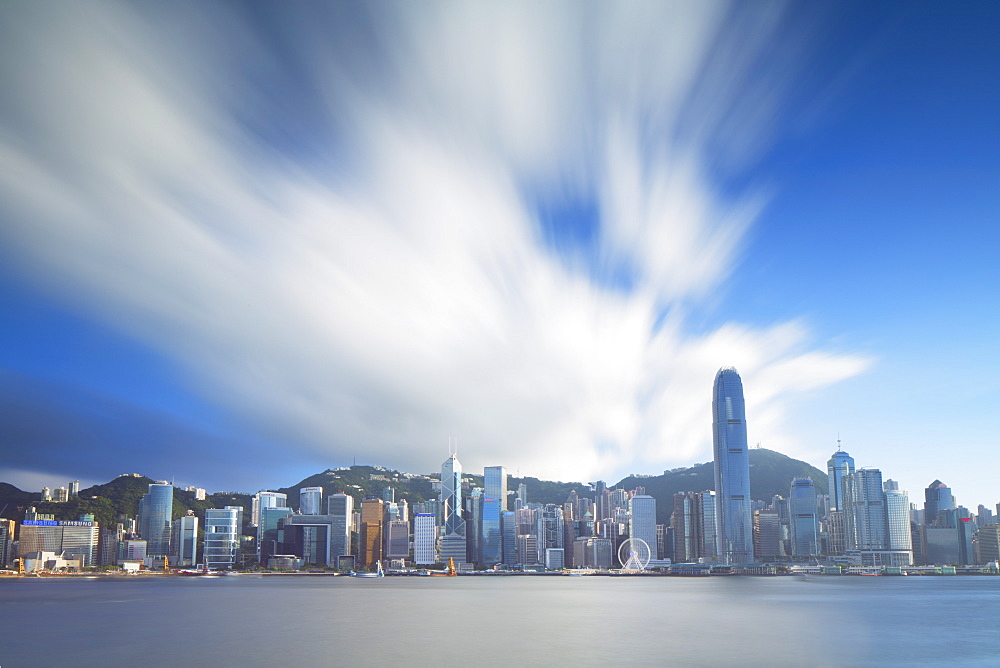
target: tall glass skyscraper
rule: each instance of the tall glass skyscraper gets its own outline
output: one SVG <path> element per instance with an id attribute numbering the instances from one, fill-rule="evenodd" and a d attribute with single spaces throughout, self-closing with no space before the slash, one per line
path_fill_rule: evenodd
<path id="1" fill-rule="evenodd" d="M 715 379 L 713 397 L 713 426 L 715 486 L 717 495 L 717 530 L 719 545 L 718 556 L 726 563 L 749 563 L 754 560 L 751 503 L 749 477 L 749 461 L 743 389 L 741 379 L 735 368 L 719 369 Z"/>
<path id="2" fill-rule="evenodd" d="M 955 507 L 954 500 L 950 488 L 939 480 L 934 480 L 925 490 L 924 519 L 925 525 L 931 525 L 938 524 L 940 511 L 953 510 Z"/>
<path id="3" fill-rule="evenodd" d="M 790 486 L 789 499 L 789 513 L 792 555 L 798 557 L 814 556 L 819 554 L 818 537 L 818 527 L 817 498 L 814 484 L 811 478 L 794 478 Z"/>
<path id="4" fill-rule="evenodd" d="M 484 468 L 484 496 L 499 501 L 501 511 L 508 511 L 507 494 L 507 473 L 505 467 L 501 466 L 490 466 Z"/>
<path id="5" fill-rule="evenodd" d="M 828 461 L 828 482 L 831 511 L 844 511 L 844 480 L 855 472 L 855 463 L 848 453 L 838 449 Z"/>
<path id="6" fill-rule="evenodd" d="M 146 554 L 152 556 L 169 556 L 171 552 L 170 545 L 171 541 L 172 519 L 173 486 L 167 482 L 163 481 L 149 484 L 147 494 L 140 499 L 138 525 L 140 536 L 147 541 L 147 549 Z"/>
<path id="7" fill-rule="evenodd" d="M 447 460 L 442 464 L 441 477 L 441 494 L 440 499 L 444 514 L 444 524 L 442 534 L 439 541 L 439 558 L 446 563 L 449 559 L 453 559 L 456 564 L 467 560 L 466 547 L 466 531 L 465 522 L 462 516 L 463 505 L 462 498 L 461 466 L 455 454 L 451 454 Z"/>

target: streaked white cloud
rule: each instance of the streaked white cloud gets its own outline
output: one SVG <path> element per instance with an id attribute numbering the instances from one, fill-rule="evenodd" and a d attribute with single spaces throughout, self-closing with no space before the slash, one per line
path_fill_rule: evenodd
<path id="1" fill-rule="evenodd" d="M 352 46 L 349 27 L 288 18 L 278 28 L 290 50 L 240 15 L 215 16 L 212 22 L 117 5 L 11 11 L 24 37 L 4 29 L 2 77 L 19 95 L 6 101 L 0 145 L 0 179 L 8 220 L 0 239 L 25 259 L 22 269 L 184 364 L 204 392 L 288 444 L 289 454 L 326 454 L 334 464 L 353 457 L 424 471 L 437 468 L 448 436 L 458 435 L 467 469 L 498 462 L 531 475 L 571 480 L 664 468 L 710 457 L 710 387 L 716 368 L 734 363 L 744 375 L 755 432 L 795 449 L 781 418 L 796 392 L 819 389 L 865 370 L 868 359 L 814 349 L 802 323 L 730 324 L 701 335 L 688 332 L 682 313 L 721 286 L 738 264 L 743 237 L 764 203 L 757 191 L 733 199 L 710 175 L 752 157 L 768 136 L 785 71 L 768 70 L 766 86 L 752 66 L 774 40 L 776 4 L 753 26 L 728 21 L 725 4 L 504 5 L 403 3 L 372 21 Z M 577 263 L 543 246 L 530 190 L 568 198 L 589 194 L 599 205 L 598 262 L 631 269 L 635 282 L 627 289 L 605 286 Z M 306 107 L 317 109 L 314 128 L 280 126 Z M 298 148 L 310 135 L 329 143 L 309 158 Z M 734 112 L 766 109 L 734 120 Z"/>

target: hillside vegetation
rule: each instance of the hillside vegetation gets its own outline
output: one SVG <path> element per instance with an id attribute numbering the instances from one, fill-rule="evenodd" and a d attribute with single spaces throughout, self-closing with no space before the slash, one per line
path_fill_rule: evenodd
<path id="1" fill-rule="evenodd" d="M 58 520 L 76 520 L 80 514 L 90 513 L 105 527 L 113 526 L 122 517 L 135 517 L 139 500 L 145 494 L 152 479 L 125 475 L 106 483 L 81 490 L 79 496 L 66 502 L 40 502 L 40 493 L 23 491 L 0 481 L 0 516 L 21 521 L 27 506 L 37 506 L 38 512 L 54 514 Z M 368 466 L 354 466 L 323 471 L 290 486 L 273 490 L 288 494 L 288 506 L 298 510 L 300 488 L 322 486 L 324 497 L 342 491 L 353 496 L 357 505 L 368 495 L 381 496 L 383 488 L 393 487 L 396 500 L 405 499 L 411 504 L 437 498 L 434 488 L 438 475 L 413 475 L 382 467 Z M 797 477 L 811 477 L 819 494 L 827 493 L 827 475 L 809 464 L 766 449 L 752 449 L 749 453 L 752 498 L 768 502 L 776 493 L 787 497 L 791 481 Z M 714 489 L 714 466 L 710 462 L 686 468 L 674 469 L 655 476 L 628 477 L 609 487 L 630 490 L 641 486 L 657 500 L 657 522 L 668 522 L 675 493 L 704 491 Z M 528 502 L 562 504 L 574 489 L 580 497 L 594 498 L 592 490 L 584 483 L 548 481 L 530 477 L 508 477 L 508 489 L 513 495 L 521 482 L 526 485 Z M 250 521 L 252 495 L 225 492 L 208 495 L 204 501 L 195 500 L 193 493 L 174 488 L 173 517 L 178 518 L 190 509 L 203 518 L 205 509 L 236 505 L 244 507 L 244 525 Z M 464 474 L 462 479 L 475 486 L 483 486 L 482 475 Z"/>

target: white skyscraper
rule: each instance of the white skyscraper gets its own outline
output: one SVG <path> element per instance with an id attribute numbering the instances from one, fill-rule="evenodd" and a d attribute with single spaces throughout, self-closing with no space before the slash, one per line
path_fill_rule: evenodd
<path id="1" fill-rule="evenodd" d="M 659 559 L 656 530 L 656 501 L 653 496 L 636 494 L 628 501 L 629 519 L 629 538 L 638 538 L 644 541 L 649 547 L 652 559 Z"/>
<path id="2" fill-rule="evenodd" d="M 323 487 L 305 487 L 300 489 L 299 505 L 301 514 L 308 515 L 317 515 L 321 513 L 321 508 L 323 492 Z"/>
<path id="3" fill-rule="evenodd" d="M 891 480 L 886 480 L 884 485 L 886 504 L 887 528 L 887 550 L 897 550 L 912 551 L 911 528 L 909 518 L 909 502 L 907 492 L 898 489 L 898 484 Z"/>
<path id="4" fill-rule="evenodd" d="M 251 522 L 254 527 L 260 525 L 260 517 L 261 509 L 266 508 L 282 508 L 287 507 L 287 495 L 283 493 L 260 490 L 253 498 L 252 503 L 252 518 Z"/>
<path id="5" fill-rule="evenodd" d="M 421 565 L 428 565 L 437 563 L 436 548 L 437 531 L 435 515 L 430 513 L 414 513 L 413 541 L 414 563 Z"/>

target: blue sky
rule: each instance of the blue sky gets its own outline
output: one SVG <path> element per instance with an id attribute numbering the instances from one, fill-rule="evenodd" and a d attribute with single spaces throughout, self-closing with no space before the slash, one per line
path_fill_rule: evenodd
<path id="1" fill-rule="evenodd" d="M 629 3 L 624 5 L 420 3 L 278 7 L 218 3 L 183 7 L 103 3 L 58 10 L 24 3 L 0 9 L 0 398 L 0 478 L 31 490 L 76 479 L 97 483 L 131 470 L 219 490 L 284 486 L 323 468 L 359 462 L 436 471 L 455 436 L 467 471 L 495 464 L 543 478 L 610 481 L 711 459 L 710 389 L 717 368 L 735 365 L 744 377 L 750 440 L 823 467 L 839 437 L 860 466 L 878 467 L 920 502 L 924 485 L 940 477 L 966 506 L 1000 501 L 990 475 L 1000 444 L 988 421 L 997 404 L 1000 171 L 1000 11 L 994 3 Z"/>

